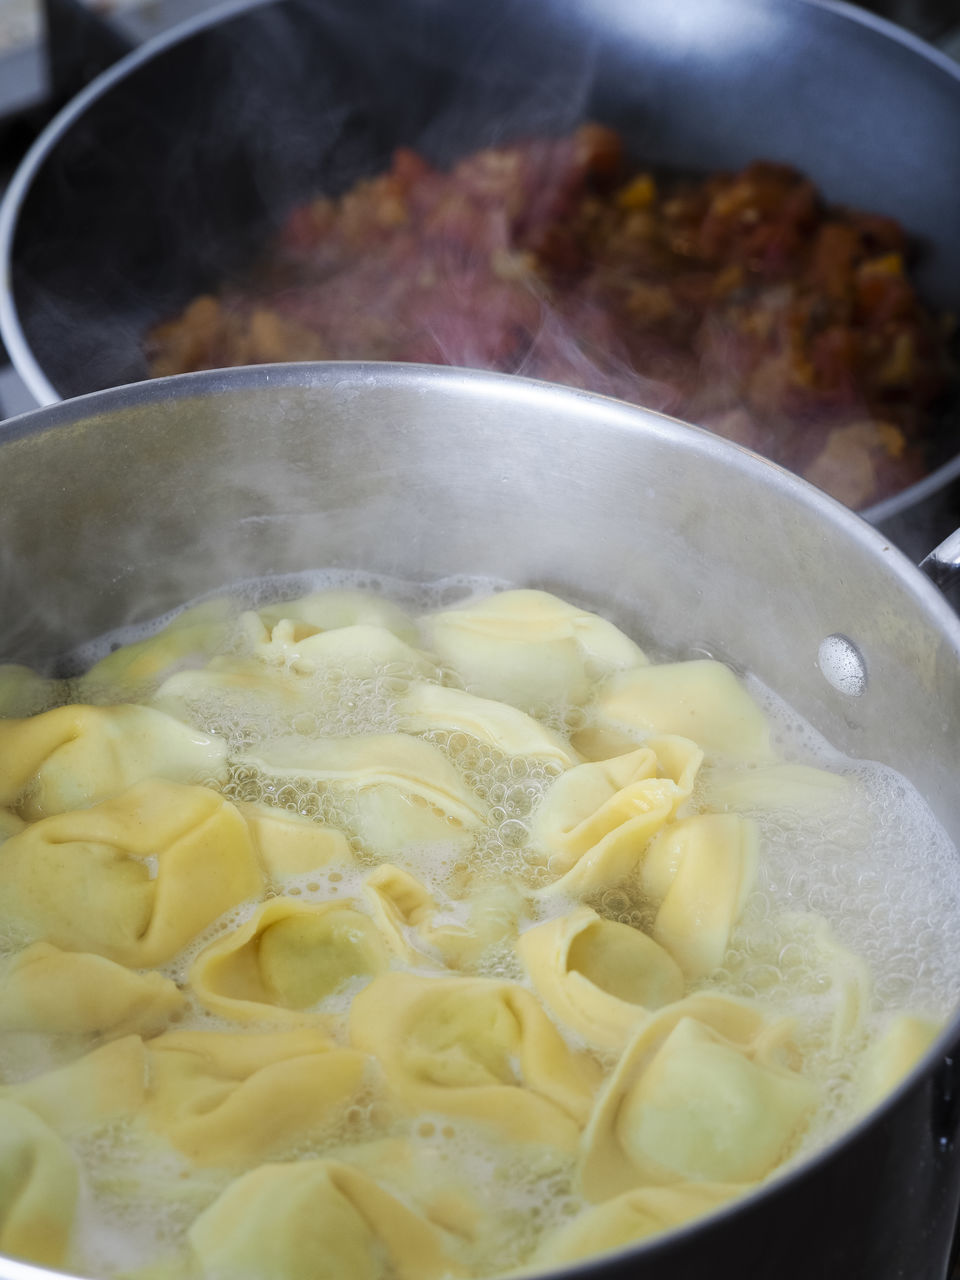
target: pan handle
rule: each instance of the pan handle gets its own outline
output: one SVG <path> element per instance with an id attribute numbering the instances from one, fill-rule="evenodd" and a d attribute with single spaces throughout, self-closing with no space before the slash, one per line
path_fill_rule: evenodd
<path id="1" fill-rule="evenodd" d="M 919 568 L 928 575 L 935 585 L 945 591 L 960 579 L 960 529 L 956 529 L 945 539 L 928 553 L 919 564 Z"/>

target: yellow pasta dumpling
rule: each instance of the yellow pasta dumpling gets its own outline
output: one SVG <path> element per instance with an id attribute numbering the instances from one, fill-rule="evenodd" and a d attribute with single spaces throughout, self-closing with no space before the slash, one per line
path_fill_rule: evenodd
<path id="1" fill-rule="evenodd" d="M 661 831 L 645 853 L 640 871 L 640 887 L 659 908 L 653 926 L 653 937 L 673 955 L 688 978 L 703 977 L 720 966 L 733 927 L 755 882 L 758 853 L 758 836 L 755 824 L 734 814 L 704 814 L 677 821 Z"/>
<path id="2" fill-rule="evenodd" d="M 170 1031 L 148 1043 L 149 1087 L 143 1113 L 149 1126 L 168 1140 L 197 1165 L 247 1168 L 338 1121 L 347 1105 L 362 1091 L 367 1060 L 363 1053 L 339 1047 L 319 1029 L 306 1028 L 286 1031 L 238 1033 L 194 1031 Z"/>
<path id="3" fill-rule="evenodd" d="M 0 1097 L 0 1253 L 44 1266 L 64 1267 L 75 1214 L 79 1183 L 78 1171 L 73 1155 L 62 1139 L 30 1111 Z"/>
<path id="4" fill-rule="evenodd" d="M 613 759 L 576 766 L 557 778 L 532 818 L 531 834 L 534 845 L 549 856 L 549 868 L 560 876 L 547 892 L 579 895 L 621 880 L 634 870 L 650 840 L 690 794 L 703 753 L 688 739 L 666 737 Z"/>
<path id="5" fill-rule="evenodd" d="M 398 1200 L 363 1173 L 333 1160 L 307 1160 L 292 1164 L 264 1165 L 236 1180 L 191 1227 L 188 1240 L 203 1274 L 212 1279 L 248 1280 L 268 1276 L 273 1280 L 406 1280 L 446 1280 L 464 1273 L 448 1247 L 444 1232 Z"/>
<path id="6" fill-rule="evenodd" d="M 365 877 L 364 890 L 370 904 L 373 917 L 393 951 L 407 963 L 420 964 L 429 959 L 433 919 L 437 912 L 437 905 L 432 895 L 418 879 L 401 868 L 388 864 L 383 864 Z"/>
<path id="7" fill-rule="evenodd" d="M 158 1033 L 184 1007 L 185 999 L 175 983 L 155 972 L 137 973 L 100 956 L 87 953 L 64 951 L 45 942 L 38 942 L 0 963 L 0 1030 L 56 1034 L 81 1033 L 111 1037 L 136 1033 L 147 1036 Z"/>
<path id="8" fill-rule="evenodd" d="M 601 1093 L 585 1135 L 581 1173 L 584 1194 L 598 1202 L 638 1186 L 693 1181 L 751 1183 L 762 1179 L 790 1154 L 819 1098 L 816 1087 L 786 1064 L 791 1055 L 790 1026 L 784 1019 L 769 1025 L 755 1009 L 722 996 L 691 996 L 658 1012 L 637 1032 Z"/>
<path id="9" fill-rule="evenodd" d="M 920 1060 L 944 1028 L 932 1019 L 915 1015 L 897 1014 L 891 1018 L 879 1039 L 868 1050 L 861 1067 L 859 1082 L 862 1105 L 865 1110 L 875 1106 L 899 1084 Z"/>
<path id="10" fill-rule="evenodd" d="M 507 881 L 491 881 L 478 885 L 463 908 L 464 922 L 442 920 L 443 912 L 425 886 L 411 874 L 390 864 L 383 864 L 365 877 L 364 888 L 379 928 L 395 953 L 405 962 L 420 965 L 439 961 L 452 968 L 470 965 L 491 947 L 514 939 L 518 931 L 518 922 L 524 908 L 523 898 L 518 889 Z"/>
<path id="11" fill-rule="evenodd" d="M 173 782 L 192 783 L 225 778 L 226 743 L 215 737 L 186 727 L 173 718 L 146 707 L 121 705 L 112 707 L 65 706 L 25 720 L 0 720 L 0 803 L 29 821 L 96 804 L 147 778 L 161 778 Z"/>
<path id="12" fill-rule="evenodd" d="M 524 713 L 507 704 L 436 684 L 415 683 L 398 699 L 399 727 L 407 733 L 421 733 L 438 730 L 466 733 L 508 755 L 537 757 L 556 762 L 566 769 L 579 762 L 577 754 L 561 736 Z"/>
<path id="13" fill-rule="evenodd" d="M 620 726 L 645 737 L 652 734 L 674 734 L 690 738 L 712 757 L 741 761 L 770 762 L 773 758 L 767 719 L 730 669 L 720 662 L 701 659 L 683 662 L 637 667 L 612 675 L 599 689 L 593 711 L 595 724 Z"/>
<path id="14" fill-rule="evenodd" d="M 585 907 L 525 932 L 517 947 L 540 997 L 559 1021 L 582 1038 L 587 1045 L 606 1051 L 619 1051 L 650 1012 L 682 998 L 684 990 L 683 973 L 664 949 L 636 928 L 600 917 L 594 910 Z"/>
<path id="15" fill-rule="evenodd" d="M 421 619 L 430 646 L 459 676 L 470 691 L 527 710 L 555 704 L 580 704 L 589 699 L 596 676 L 647 662 L 642 650 L 612 623 L 544 592 L 531 590 L 507 591 Z"/>
<path id="16" fill-rule="evenodd" d="M 786 961 L 781 955 L 780 966 L 789 975 L 791 954 L 797 963 L 806 964 L 808 971 L 817 974 L 817 994 L 810 1001 L 822 1002 L 829 1007 L 828 1036 L 822 1037 L 835 1055 L 861 1036 L 871 1003 L 872 985 L 869 969 L 865 962 L 837 941 L 825 919 L 815 913 L 791 913 L 779 917 L 777 922 L 783 936 L 791 939 Z M 808 1027 L 807 1038 L 812 1033 Z"/>
<path id="17" fill-rule="evenodd" d="M 260 621 L 269 628 L 287 619 L 310 626 L 318 632 L 363 625 L 374 626 L 392 632 L 400 639 L 412 644 L 417 644 L 417 630 L 410 616 L 395 603 L 365 591 L 350 589 L 331 589 L 310 594 L 294 600 L 258 606 L 255 612 Z"/>
<path id="18" fill-rule="evenodd" d="M 199 1166 L 244 1169 L 341 1119 L 346 1106 L 362 1091 L 367 1061 L 365 1054 L 338 1046 L 320 1029 L 306 1028 L 288 1031 L 237 1033 L 171 1030 L 145 1043 L 136 1035 L 113 1041 L 64 1067 L 54 1069 L 21 1084 L 0 1088 L 0 1096 L 28 1108 L 65 1137 L 81 1133 L 109 1121 L 138 1119 Z"/>
<path id="19" fill-rule="evenodd" d="M 216 657 L 202 668 L 177 671 L 162 683 L 151 700 L 152 706 L 180 720 L 190 723 L 214 712 L 219 721 L 226 717 L 246 725 L 272 722 L 278 718 L 289 720 L 303 709 L 303 696 L 298 678 L 289 672 L 271 667 L 256 658 Z"/>
<path id="20" fill-rule="evenodd" d="M 470 841 L 473 833 L 481 828 L 487 807 L 465 785 L 447 758 L 435 746 L 405 734 L 372 735 L 304 740 L 294 737 L 277 739 L 239 758 L 271 778 L 300 779 L 351 794 L 356 807 L 355 828 L 367 847 L 383 854 L 406 846 L 445 841 Z"/>
<path id="21" fill-rule="evenodd" d="M 127 1035 L 94 1050 L 66 1065 L 49 1070 L 21 1083 L 0 1088 L 0 1099 L 6 1098 L 30 1109 L 59 1134 L 69 1137 L 86 1132 L 110 1121 L 130 1118 L 138 1113 L 146 1098 L 148 1066 L 142 1039 L 136 1035 Z"/>
<path id="22" fill-rule="evenodd" d="M 8 810 L 0 809 L 0 843 L 23 830 L 26 825 L 25 821 L 16 814 Z"/>
<path id="23" fill-rule="evenodd" d="M 666 1186 L 644 1187 L 625 1192 L 582 1213 L 545 1241 L 534 1258 L 539 1266 L 554 1267 L 572 1263 L 601 1253 L 635 1244 L 708 1213 L 744 1193 L 747 1188 L 743 1185 L 705 1182 L 689 1182 Z"/>
<path id="24" fill-rule="evenodd" d="M 222 647 L 235 624 L 236 610 L 235 603 L 226 597 L 210 600 L 180 612 L 160 631 L 140 641 L 121 646 L 91 667 L 79 682 L 84 696 L 111 695 L 115 696 L 140 695 L 172 666 L 208 657 Z"/>
<path id="25" fill-rule="evenodd" d="M 710 809 L 742 811 L 798 811 L 804 814 L 816 814 L 849 808 L 855 799 L 855 788 L 848 778 L 824 770 L 796 764 L 775 764 L 750 768 L 710 767 L 703 769 L 699 777 L 701 799 Z"/>
<path id="26" fill-rule="evenodd" d="M 37 821 L 5 843 L 0 861 L 0 925 L 25 942 L 44 939 L 63 949 L 90 951 L 129 966 L 142 967 L 165 963 L 226 910 L 262 892 L 263 879 L 246 825 L 234 806 L 213 791 L 165 782 L 142 782 L 116 798 L 90 808 Z"/>
<path id="27" fill-rule="evenodd" d="M 348 1144 L 338 1149 L 335 1159 L 387 1187 L 400 1192 L 404 1202 L 432 1224 L 453 1235 L 461 1249 L 466 1244 L 475 1245 L 481 1235 L 496 1229 L 494 1206 L 488 1201 L 480 1204 L 475 1194 L 475 1181 L 467 1166 L 443 1158 L 445 1149 L 457 1141 L 457 1134 L 447 1126 L 422 1121 L 415 1124 L 414 1136 L 380 1137 Z"/>
<path id="28" fill-rule="evenodd" d="M 242 927 L 217 939 L 201 953 L 191 968 L 190 980 L 194 993 L 206 1008 L 224 1017 L 242 1021 L 267 1020 L 279 1023 L 304 1022 L 304 1011 L 358 979 L 367 979 L 388 969 L 388 951 L 373 921 L 348 902 L 305 903 L 289 898 L 274 898 L 266 902 Z"/>
<path id="29" fill-rule="evenodd" d="M 369 672 L 388 667 L 409 676 L 438 677 L 439 672 L 434 662 L 386 628 L 369 624 L 357 624 L 330 630 L 320 630 L 308 623 L 285 618 L 268 627 L 256 614 L 245 614 L 244 621 L 255 655 L 263 661 L 285 664 L 298 674 L 311 674 L 317 670 L 332 669 L 343 672 Z"/>
<path id="30" fill-rule="evenodd" d="M 298 814 L 264 804 L 241 802 L 236 805 L 247 825 L 262 868 L 270 880 L 276 882 L 333 866 L 350 866 L 353 862 L 349 842 L 344 834 L 335 828 L 320 824 Z"/>
<path id="31" fill-rule="evenodd" d="M 416 1113 L 433 1111 L 459 1116 L 494 1130 L 515 1141 L 535 1141 L 566 1149 L 575 1147 L 598 1078 L 595 1063 L 570 1051 L 534 997 L 518 985 L 486 979 L 421 977 L 403 973 L 387 973 L 370 984 L 353 1001 L 349 1022 L 351 1043 L 379 1058 L 389 1090 Z"/>

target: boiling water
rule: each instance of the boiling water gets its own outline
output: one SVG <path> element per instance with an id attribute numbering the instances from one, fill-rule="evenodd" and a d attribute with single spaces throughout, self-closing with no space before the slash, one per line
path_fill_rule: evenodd
<path id="1" fill-rule="evenodd" d="M 798 1039 L 805 1045 L 805 1074 L 818 1080 L 824 1100 L 797 1156 L 833 1137 L 853 1117 L 858 1059 L 894 1011 L 946 1018 L 960 993 L 960 949 L 951 944 L 960 915 L 960 859 L 913 786 L 884 766 L 845 759 L 774 694 L 748 677 L 748 689 L 764 709 L 783 758 L 842 774 L 852 784 L 841 803 L 752 813 L 762 832 L 758 881 L 734 930 L 724 966 L 699 988 L 753 999 L 796 1018 Z M 419 1116 L 414 1123 L 385 1116 L 373 1091 L 325 1133 L 314 1134 L 284 1158 L 331 1152 L 390 1183 L 391 1143 L 401 1137 L 422 1153 L 439 1185 L 467 1186 L 497 1224 L 471 1274 L 491 1274 L 523 1263 L 540 1235 L 579 1211 L 572 1162 L 538 1151 L 525 1163 L 449 1116 Z M 572 907 L 561 899 L 535 900 L 528 894 L 553 878 L 530 847 L 528 820 L 561 768 L 542 759 L 509 757 L 463 733 L 433 732 L 424 736 L 444 752 L 468 787 L 489 806 L 489 825 L 470 850 L 436 845 L 392 859 L 423 881 L 451 922 L 466 923 L 465 897 L 471 886 L 512 882 L 522 886 L 513 903 L 521 929 Z M 79 1254 L 90 1273 L 115 1274 L 161 1254 L 178 1242 L 194 1217 L 222 1191 L 226 1177 L 210 1172 L 184 1179 L 187 1164 L 165 1150 L 145 1168 L 142 1150 L 121 1125 L 85 1140 L 80 1149 L 88 1180 Z M 199 699 L 188 705 L 195 726 L 228 740 L 230 758 L 289 733 L 329 736 L 396 732 L 400 722 L 397 701 L 411 675 L 400 667 L 300 676 L 303 699 L 290 715 L 259 698 Z M 230 799 L 275 805 L 347 832 L 358 866 L 328 869 L 283 882 L 282 892 L 309 901 L 362 900 L 361 880 L 378 860 L 353 833 L 354 798 L 348 791 L 297 779 L 279 782 L 248 764 L 235 763 L 222 789 Z M 416 616 L 501 589 L 503 583 L 455 577 L 423 587 L 369 575 L 316 573 L 242 584 L 234 590 L 238 612 L 329 588 L 360 588 L 395 601 Z M 836 942 L 867 963 L 872 989 L 870 1012 L 853 1039 L 831 1037 L 838 997 L 819 935 L 810 925 L 810 912 L 824 918 Z M 629 882 L 597 894 L 590 902 L 602 915 L 637 927 L 649 926 L 652 912 Z M 182 985 L 197 954 L 214 939 L 244 923 L 260 904 L 249 903 L 220 919 L 163 971 Z M 171 619 L 171 614 L 153 624 L 123 629 L 75 651 L 70 663 L 83 670 L 118 646 L 143 639 Z M 528 983 L 513 947 L 493 944 L 472 963 L 474 974 Z M 539 707 L 540 721 L 566 736 L 583 727 L 585 714 L 578 706 Z M 177 1025 L 236 1030 L 193 1003 Z M 250 643 L 239 620 L 223 652 L 246 657 Z M 327 1012 L 345 1011 L 354 992 L 342 990 L 318 1007 Z M 84 701 L 111 701 L 110 690 L 86 687 Z M 706 803 L 697 791 L 683 813 L 694 813 Z M 16 1063 L 0 1058 L 0 1072 L 17 1073 Z M 456 674 L 440 670 L 437 679 L 457 686 Z"/>

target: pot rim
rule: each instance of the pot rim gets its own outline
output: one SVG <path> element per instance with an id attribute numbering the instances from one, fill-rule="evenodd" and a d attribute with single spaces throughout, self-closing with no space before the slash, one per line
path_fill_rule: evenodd
<path id="1" fill-rule="evenodd" d="M 213 26 L 283 0 L 226 0 L 220 5 L 188 19 L 151 38 L 96 77 L 52 118 L 35 140 L 15 172 L 0 203 L 0 337 L 15 369 L 40 407 L 63 400 L 41 366 L 23 330 L 14 297 L 12 277 L 13 249 L 21 209 L 35 176 L 57 144 L 87 108 L 143 64 Z M 777 0 L 815 10 L 821 10 L 895 42 L 960 84 L 960 64 L 921 38 L 890 21 L 843 0 Z M 924 502 L 960 476 L 960 452 L 920 480 L 858 513 L 871 523 L 880 523 Z"/>
<path id="2" fill-rule="evenodd" d="M 356 390 L 395 383 L 430 394 L 437 385 L 473 397 L 504 399 L 521 408 L 525 400 L 579 401 L 586 421 L 593 415 L 624 431 L 651 433 L 681 449 L 695 443 L 698 450 L 714 457 L 719 465 L 753 475 L 756 483 L 776 490 L 781 498 L 804 505 L 839 534 L 884 560 L 931 613 L 960 664 L 960 618 L 926 576 L 896 547 L 856 513 L 802 479 L 757 454 L 702 429 L 658 413 L 589 392 L 507 374 L 453 367 L 381 362 L 307 362 L 200 371 L 110 388 L 32 410 L 9 420 L 7 433 L 0 436 L 0 457 L 5 444 L 50 431 L 86 424 L 96 430 L 96 418 L 152 403 L 172 403 L 257 389 L 294 387 L 319 390 L 346 387 Z M 642 1242 L 543 1274 L 544 1279 L 584 1280 L 620 1260 L 651 1257 L 695 1236 L 766 1197 L 789 1193 L 794 1185 L 815 1175 L 839 1148 L 883 1120 L 918 1083 L 960 1053 L 960 1004 L 934 1043 L 894 1090 L 831 1141 L 738 1198 L 690 1222 Z M 0 1256 L 0 1280 L 41 1280 L 52 1275 L 73 1275 Z"/>

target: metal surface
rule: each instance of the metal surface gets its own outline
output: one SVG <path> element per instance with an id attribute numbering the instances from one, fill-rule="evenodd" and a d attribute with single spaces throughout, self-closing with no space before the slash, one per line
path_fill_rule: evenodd
<path id="1" fill-rule="evenodd" d="M 840 749 L 856 757 L 882 760 L 912 779 L 955 840 L 960 836 L 960 790 L 956 785 L 956 747 L 960 737 L 960 622 L 928 580 L 865 522 L 795 477 L 711 435 L 612 401 L 510 377 L 416 366 L 335 364 L 242 369 L 146 383 L 50 407 L 13 421 L 0 448 L 0 528 L 4 608 L 0 658 L 37 661 L 118 625 L 149 618 L 198 594 L 242 578 L 332 566 L 426 581 L 464 572 L 550 589 L 606 612 L 643 642 L 653 635 L 666 651 L 704 649 L 748 669 L 778 691 Z M 652 1280 L 741 1280 L 744 1275 L 790 1280 L 943 1280 L 960 1189 L 956 1071 L 951 1059 L 960 1048 L 960 1023 L 955 1021 L 921 1064 L 886 1103 L 839 1142 L 735 1206 L 653 1244 L 563 1274 Z M 821 663 L 823 643 L 841 636 L 863 666 L 856 688 Z M 3 1280 L 43 1274 L 0 1262 Z"/>
<path id="2" fill-rule="evenodd" d="M 920 563 L 920 567 L 938 587 L 945 590 L 956 584 L 960 579 L 960 530 L 959 528 L 926 555 Z"/>
<path id="3" fill-rule="evenodd" d="M 334 0 L 271 0 L 229 6 L 139 49 L 95 82 L 52 123 L 25 160 L 0 210 L 0 250 L 7 284 L 0 291 L 0 330 L 19 371 L 41 403 L 146 376 L 140 339 L 148 326 L 241 265 L 290 204 L 317 189 L 341 189 L 358 176 L 381 168 L 396 143 L 416 144 L 439 161 L 511 134 L 566 129 L 587 116 L 621 128 L 638 160 L 701 170 L 739 166 L 760 155 L 796 165 L 810 174 L 829 198 L 894 215 L 927 246 L 919 282 L 934 302 L 960 304 L 960 67 L 906 32 L 859 10 L 818 0 L 575 0 L 489 0 L 484 6 L 438 5 L 432 0 L 370 0 L 359 8 Z M 960 458 L 954 458 L 923 481 L 864 513 L 878 524 L 940 496 L 960 479 Z"/>

